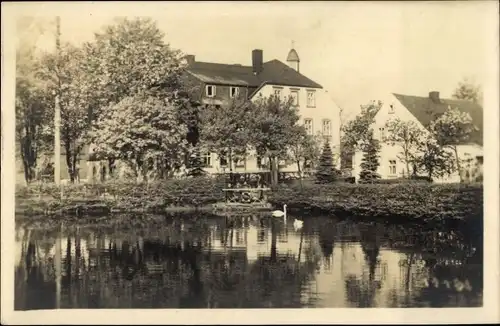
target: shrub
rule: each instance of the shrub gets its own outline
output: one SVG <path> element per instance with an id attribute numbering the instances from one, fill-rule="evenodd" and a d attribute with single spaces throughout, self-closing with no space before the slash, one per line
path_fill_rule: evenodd
<path id="1" fill-rule="evenodd" d="M 448 219 L 460 219 L 476 221 L 482 219 L 483 209 L 483 201 L 482 184 L 433 184 L 416 182 L 401 184 L 353 184 L 308 185 L 302 190 L 298 186 L 281 187 L 271 194 L 269 198 L 272 204 L 281 205 L 285 203 L 291 208 L 319 209 L 328 213 L 368 217 L 383 216 L 393 218 L 404 217 L 413 219 L 415 218 L 430 221 L 442 221 Z"/>

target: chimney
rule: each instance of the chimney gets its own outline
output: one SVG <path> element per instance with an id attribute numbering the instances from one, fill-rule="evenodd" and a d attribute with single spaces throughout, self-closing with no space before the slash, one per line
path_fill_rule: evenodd
<path id="1" fill-rule="evenodd" d="M 439 92 L 437 91 L 431 91 L 433 92 L 429 92 L 429 98 L 435 103 L 441 103 L 439 96 Z"/>
<path id="2" fill-rule="evenodd" d="M 188 66 L 193 64 L 195 61 L 195 55 L 187 55 L 184 57 Z"/>
<path id="3" fill-rule="evenodd" d="M 259 49 L 254 49 L 252 52 L 252 65 L 254 74 L 257 74 L 261 72 L 263 67 L 263 51 Z"/>

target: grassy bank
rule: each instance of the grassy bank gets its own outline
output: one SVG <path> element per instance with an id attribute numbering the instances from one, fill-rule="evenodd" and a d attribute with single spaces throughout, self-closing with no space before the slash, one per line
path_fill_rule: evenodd
<path id="1" fill-rule="evenodd" d="M 134 212 L 147 213 L 161 213 L 167 211 L 178 211 L 194 209 L 202 210 L 210 208 L 212 204 L 222 201 L 224 197 L 222 190 L 224 186 L 223 180 L 216 178 L 195 178 L 197 179 L 165 180 L 147 184 L 127 183 L 107 183 L 91 185 L 62 185 L 63 196 L 61 200 L 61 188 L 54 185 L 34 185 L 16 188 L 16 213 L 26 215 L 52 215 L 56 214 L 73 215 L 105 215 L 111 213 L 130 213 Z"/>
<path id="2" fill-rule="evenodd" d="M 482 184 L 439 184 L 417 183 L 406 183 L 404 184 L 342 184 L 320 185 L 306 184 L 302 189 L 299 185 L 281 186 L 270 195 L 270 202 L 277 207 L 287 203 L 288 208 L 292 210 L 297 209 L 315 211 L 329 214 L 353 216 L 364 218 L 382 218 L 397 221 L 430 221 L 434 222 L 447 221 L 482 221 L 483 213 L 483 189 Z"/>

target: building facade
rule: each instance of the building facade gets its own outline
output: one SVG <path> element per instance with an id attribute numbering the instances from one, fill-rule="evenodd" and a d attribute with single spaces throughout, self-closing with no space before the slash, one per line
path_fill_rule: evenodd
<path id="1" fill-rule="evenodd" d="M 340 110 L 326 90 L 319 84 L 300 73 L 300 60 L 296 49 L 290 50 L 286 59 L 286 64 L 276 59 L 264 63 L 262 50 L 257 49 L 252 51 L 252 66 L 246 66 L 235 64 L 225 64 L 202 62 L 196 61 L 193 55 L 186 56 L 190 81 L 196 85 L 200 103 L 207 105 L 229 105 L 235 98 L 253 100 L 263 97 L 277 96 L 284 100 L 292 97 L 294 105 L 298 107 L 300 116 L 300 123 L 304 125 L 309 134 L 314 135 L 320 134 L 329 140 L 334 156 L 334 161 L 339 165 L 340 121 L 339 116 Z M 206 172 L 215 173 L 221 173 L 231 170 L 235 172 L 256 172 L 268 170 L 268 165 L 265 158 L 257 157 L 255 152 L 249 151 L 247 157 L 237 162 L 229 162 L 224 158 L 219 157 L 214 153 L 203 153 L 203 160 Z M 279 169 L 283 172 L 297 172 L 296 163 L 281 161 Z"/>
<path id="2" fill-rule="evenodd" d="M 457 148 L 458 154 L 462 162 L 462 180 L 473 180 L 482 175 L 483 155 L 483 109 L 481 105 L 470 101 L 451 99 L 443 99 L 439 97 L 439 92 L 430 92 L 428 97 L 397 94 L 391 94 L 382 100 L 382 106 L 375 116 L 372 126 L 374 137 L 380 141 L 379 164 L 378 172 L 382 179 L 400 178 L 404 176 L 411 175 L 412 171 L 406 171 L 406 165 L 398 159 L 401 151 L 400 146 L 388 144 L 385 140 L 387 132 L 385 128 L 387 121 L 397 118 L 403 121 L 412 121 L 421 128 L 423 133 L 428 133 L 427 127 L 431 121 L 443 114 L 450 107 L 457 108 L 461 111 L 470 114 L 473 123 L 478 130 L 471 135 L 469 142 L 460 144 Z M 360 165 L 363 157 L 363 151 L 357 151 L 353 158 L 353 175 L 358 180 L 361 169 Z M 445 183 L 460 182 L 460 175 L 456 172 L 444 177 L 435 179 L 434 182 Z"/>

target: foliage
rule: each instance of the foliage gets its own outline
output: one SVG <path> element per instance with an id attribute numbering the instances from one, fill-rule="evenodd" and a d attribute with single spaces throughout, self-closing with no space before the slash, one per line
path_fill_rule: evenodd
<path id="1" fill-rule="evenodd" d="M 334 181 L 337 177 L 337 173 L 334 167 L 332 150 L 328 141 L 327 140 L 324 144 L 318 166 L 316 170 L 316 183 L 330 183 Z"/>
<path id="2" fill-rule="evenodd" d="M 95 41 L 85 44 L 85 50 L 88 56 L 84 66 L 86 71 L 90 74 L 93 84 L 97 86 L 94 95 L 96 99 L 96 108 L 105 107 L 111 103 L 118 103 L 124 98 L 138 94 L 147 90 L 161 91 L 172 98 L 181 87 L 181 75 L 183 68 L 180 51 L 173 49 L 163 41 L 164 33 L 160 31 L 155 22 L 148 18 L 120 18 L 113 24 L 104 27 L 101 32 L 95 34 Z M 99 111 L 92 113 L 98 115 Z"/>
<path id="3" fill-rule="evenodd" d="M 51 140 L 50 133 L 47 127 L 51 120 L 51 115 L 46 105 L 48 100 L 44 91 L 42 81 L 37 77 L 37 72 L 40 67 L 39 60 L 39 54 L 36 48 L 36 43 L 38 38 L 43 32 L 44 26 L 43 21 L 30 17 L 20 17 L 17 22 L 16 72 L 16 92 L 15 96 L 16 124 L 16 140 L 19 144 L 20 153 L 22 158 L 25 177 L 26 182 L 28 183 L 34 180 L 36 176 L 37 160 L 40 153 L 47 149 L 50 145 Z"/>
<path id="4" fill-rule="evenodd" d="M 358 150 L 362 143 L 366 141 L 367 133 L 374 120 L 376 114 L 382 106 L 382 102 L 376 102 L 374 101 L 366 105 L 361 105 L 361 113 L 357 115 L 354 119 L 345 124 L 342 128 L 341 147 L 342 148 L 341 155 L 341 160 L 343 168 L 346 164 L 346 162 L 352 159 L 352 155 Z"/>
<path id="5" fill-rule="evenodd" d="M 315 136 L 307 134 L 307 133 L 303 126 L 295 126 L 296 130 L 293 134 L 293 140 L 292 144 L 289 149 L 290 156 L 297 165 L 298 171 L 301 176 L 306 167 L 314 166 L 316 165 L 321 154 L 321 142 L 322 138 L 321 135 L 315 135 Z"/>
<path id="6" fill-rule="evenodd" d="M 252 116 L 252 104 L 248 101 L 232 101 L 230 105 L 220 107 L 211 105 L 200 111 L 199 115 L 201 124 L 199 128 L 200 136 L 200 141 L 204 148 L 211 152 L 217 153 L 218 156 L 227 158 L 229 162 L 234 161 L 235 157 L 245 156 L 250 147 L 251 140 L 250 137 L 252 130 L 250 123 Z M 232 163 L 229 168 L 232 170 Z"/>
<path id="7" fill-rule="evenodd" d="M 31 199 L 35 199 L 40 195 L 44 196 L 44 200 L 34 200 L 30 205 L 47 209 L 55 210 L 63 208 L 67 210 L 73 209 L 79 206 L 83 208 L 93 205 L 103 205 L 112 211 L 131 211 L 136 210 L 153 212 L 162 211 L 169 207 L 191 206 L 200 206 L 219 202 L 224 200 L 224 180 L 217 178 L 202 177 L 198 178 L 160 180 L 150 183 L 137 183 L 132 180 L 125 182 L 113 182 L 97 184 L 69 184 L 64 186 L 64 200 L 60 201 L 60 187 L 53 184 L 47 184 L 40 186 L 16 187 L 16 203 L 27 202 Z M 46 200 L 47 196 L 52 199 Z"/>
<path id="8" fill-rule="evenodd" d="M 424 131 L 413 121 L 404 121 L 398 118 L 394 119 L 387 120 L 386 127 L 388 132 L 386 140 L 391 145 L 400 147 L 401 151 L 398 159 L 406 165 L 406 171 L 408 177 L 410 174 L 410 165 L 411 163 L 415 169 L 417 167 L 416 162 L 418 154 L 419 146 L 421 139 L 424 135 Z M 416 175 L 417 171 L 414 169 L 412 174 Z"/>
<path id="9" fill-rule="evenodd" d="M 362 147 L 363 153 L 363 157 L 362 162 L 360 166 L 361 170 L 359 177 L 361 182 L 367 182 L 369 183 L 375 180 L 381 178 L 377 171 L 379 166 L 379 159 L 378 154 L 380 150 L 380 145 L 378 140 L 373 137 L 373 131 L 370 129 L 366 134 L 365 142 Z"/>
<path id="10" fill-rule="evenodd" d="M 199 150 L 199 148 L 195 147 L 190 157 L 189 166 L 188 176 L 194 177 L 198 177 L 202 176 L 206 174 L 206 171 L 204 171 L 202 162 Z"/>
<path id="11" fill-rule="evenodd" d="M 413 221 L 434 221 L 439 223 L 454 220 L 461 219 L 469 221 L 473 224 L 483 218 L 483 188 L 481 184 L 436 184 L 420 182 L 406 182 L 399 184 L 354 184 L 336 183 L 325 185 L 310 184 L 303 188 L 296 186 L 281 186 L 269 195 L 269 201 L 274 205 L 279 206 L 286 202 L 290 209 L 303 209 L 318 210 L 330 214 L 373 218 L 378 216 L 393 220 L 406 222 Z"/>
<path id="12" fill-rule="evenodd" d="M 109 156 L 123 160 L 134 172 L 137 177 L 147 178 L 147 173 L 155 167 L 162 171 L 170 171 L 181 165 L 184 160 L 184 156 L 188 149 L 187 142 L 185 138 L 187 127 L 179 124 L 176 117 L 176 107 L 172 101 L 148 95 L 137 95 L 133 97 L 127 97 L 117 104 L 108 107 L 97 123 L 93 133 L 93 138 L 98 146 L 98 151 L 104 153 Z"/>
<path id="13" fill-rule="evenodd" d="M 422 154 L 416 158 L 416 164 L 425 170 L 429 179 L 436 177 L 441 177 L 452 172 L 453 166 L 453 162 L 452 155 L 441 146 L 440 146 L 435 138 L 430 135 L 425 139 L 419 142 L 419 149 Z"/>
<path id="14" fill-rule="evenodd" d="M 460 81 L 457 87 L 452 94 L 453 98 L 471 101 L 477 103 L 481 103 L 483 99 L 482 89 L 480 85 L 477 85 L 467 78 L 465 78 L 461 81 Z"/>
<path id="15" fill-rule="evenodd" d="M 447 111 L 436 119 L 437 120 L 432 121 L 429 128 L 440 146 L 446 147 L 452 149 L 455 155 L 455 162 L 456 166 L 455 170 L 459 172 L 460 178 L 462 180 L 460 161 L 458 154 L 457 145 L 465 143 L 470 139 L 471 133 L 477 130 L 477 129 L 472 122 L 472 118 L 468 113 L 460 111 L 458 108 L 449 107 Z"/>
<path id="16" fill-rule="evenodd" d="M 41 59 L 41 68 L 38 74 L 45 82 L 45 91 L 50 101 L 47 106 L 51 113 L 55 111 L 55 96 L 59 95 L 59 104 L 61 116 L 61 142 L 65 149 L 68 172 L 71 182 L 76 178 L 78 157 L 87 141 L 88 132 L 90 128 L 89 111 L 88 103 L 92 100 L 93 95 L 88 73 L 82 69 L 81 63 L 85 61 L 86 55 L 82 49 L 67 43 L 61 46 L 56 53 L 46 53 Z M 53 132 L 52 124 L 49 129 Z"/>
<path id="17" fill-rule="evenodd" d="M 278 159 L 289 156 L 288 150 L 294 145 L 294 136 L 297 129 L 296 125 L 300 119 L 297 108 L 292 105 L 294 100 L 290 99 L 283 101 L 278 97 L 272 96 L 267 98 L 261 97 L 256 99 L 253 105 L 252 119 L 249 122 L 251 133 L 251 143 L 256 150 L 259 156 L 269 158 L 271 165 L 272 184 L 276 186 L 278 179 Z"/>

